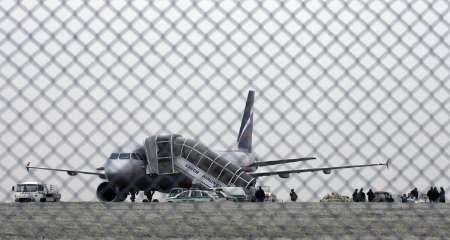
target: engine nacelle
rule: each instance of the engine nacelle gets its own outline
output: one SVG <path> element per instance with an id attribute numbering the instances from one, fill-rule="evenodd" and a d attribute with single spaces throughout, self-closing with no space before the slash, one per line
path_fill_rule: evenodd
<path id="1" fill-rule="evenodd" d="M 127 196 L 127 193 L 120 192 L 119 188 L 118 188 L 109 182 L 102 182 L 98 187 L 96 193 L 97 197 L 100 201 L 107 202 L 120 202 L 125 200 Z"/>
<path id="2" fill-rule="evenodd" d="M 288 173 L 282 173 L 278 174 L 280 178 L 289 178 L 290 174 Z"/>
<path id="3" fill-rule="evenodd" d="M 330 169 L 326 169 L 322 171 L 324 172 L 322 173 L 327 174 L 331 174 L 331 170 Z"/>

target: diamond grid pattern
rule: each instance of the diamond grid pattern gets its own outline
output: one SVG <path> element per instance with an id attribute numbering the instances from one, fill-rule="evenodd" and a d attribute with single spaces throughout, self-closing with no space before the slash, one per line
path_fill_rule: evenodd
<path id="1" fill-rule="evenodd" d="M 447 1 L 358 1 L 303 2 L 293 1 L 246 1 L 242 2 L 182 1 L 41 2 L 35 1 L 0 3 L 0 152 L 4 159 L 0 163 L 0 200 L 10 201 L 10 186 L 29 177 L 22 167 L 28 160 L 43 166 L 80 169 L 93 169 L 100 166 L 111 151 L 141 144 L 147 135 L 172 132 L 198 139 L 216 149 L 233 148 L 247 89 L 256 89 L 254 148 L 263 160 L 315 155 L 320 161 L 292 164 L 288 168 L 310 167 L 379 162 L 392 159 L 391 170 L 375 168 L 336 171 L 329 175 L 312 174 L 294 175 L 290 179 L 266 178 L 261 181 L 285 200 L 290 187 L 296 189 L 302 201 L 317 200 L 326 193 L 334 191 L 350 194 L 354 188 L 374 188 L 399 193 L 409 191 L 414 185 L 424 192 L 432 185 L 448 187 L 450 172 L 450 126 L 449 122 L 450 62 L 450 6 Z M 92 200 L 99 181 L 95 177 L 79 176 L 72 178 L 59 174 L 35 172 L 32 177 L 59 184 L 63 187 L 63 200 Z"/>

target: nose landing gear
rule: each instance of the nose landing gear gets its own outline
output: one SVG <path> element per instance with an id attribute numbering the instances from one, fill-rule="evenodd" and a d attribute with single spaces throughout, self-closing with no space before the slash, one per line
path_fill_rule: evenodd
<path id="1" fill-rule="evenodd" d="M 156 192 L 151 190 L 149 191 L 145 191 L 144 194 L 147 198 L 148 202 L 151 202 L 154 194 Z"/>
<path id="2" fill-rule="evenodd" d="M 144 194 L 147 198 L 148 199 L 144 199 L 143 202 L 152 202 L 153 194 L 154 196 L 155 191 L 149 190 L 145 191 L 144 190 Z"/>
<path id="3" fill-rule="evenodd" d="M 136 192 L 132 191 L 131 193 L 130 191 L 130 198 L 131 202 L 135 202 L 136 196 Z"/>

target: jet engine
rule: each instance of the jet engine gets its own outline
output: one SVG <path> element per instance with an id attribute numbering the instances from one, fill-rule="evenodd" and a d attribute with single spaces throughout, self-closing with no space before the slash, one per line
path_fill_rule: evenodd
<path id="1" fill-rule="evenodd" d="M 125 200 L 128 194 L 121 191 L 115 186 L 109 182 L 102 182 L 98 187 L 96 193 L 97 197 L 100 201 L 107 202 L 120 202 Z"/>
<path id="2" fill-rule="evenodd" d="M 289 178 L 290 174 L 288 173 L 282 173 L 278 174 L 280 178 Z"/>
<path id="3" fill-rule="evenodd" d="M 322 171 L 324 172 L 322 173 L 327 174 L 331 174 L 331 170 L 330 169 L 326 169 Z"/>

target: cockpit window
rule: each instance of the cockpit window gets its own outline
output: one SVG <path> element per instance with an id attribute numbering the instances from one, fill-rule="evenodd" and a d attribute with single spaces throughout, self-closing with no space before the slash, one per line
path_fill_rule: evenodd
<path id="1" fill-rule="evenodd" d="M 122 159 L 130 159 L 130 154 L 128 153 L 120 153 L 119 158 Z"/>
<path id="2" fill-rule="evenodd" d="M 143 159 L 140 154 L 136 153 L 132 153 L 131 156 L 132 159 L 140 160 L 144 160 Z"/>
<path id="3" fill-rule="evenodd" d="M 113 153 L 110 155 L 110 159 L 117 159 L 119 155 L 118 153 Z"/>

